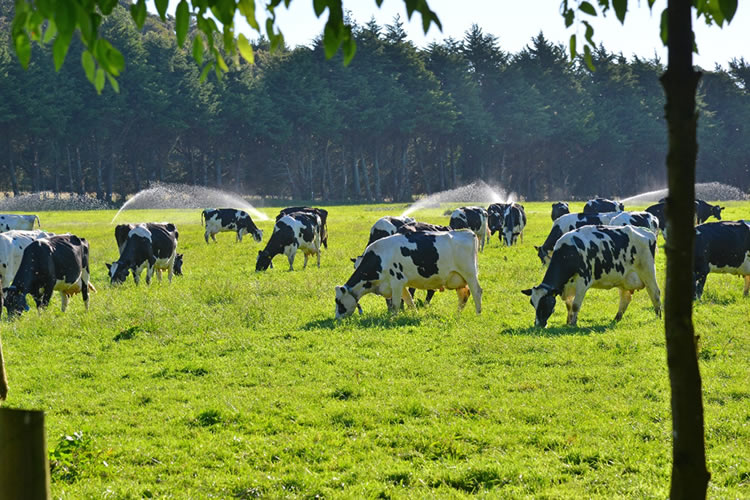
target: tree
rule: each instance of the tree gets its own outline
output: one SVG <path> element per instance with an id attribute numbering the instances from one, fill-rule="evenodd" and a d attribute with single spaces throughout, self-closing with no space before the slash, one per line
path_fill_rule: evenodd
<path id="1" fill-rule="evenodd" d="M 666 96 L 665 112 L 668 128 L 668 142 L 667 167 L 668 193 L 666 209 L 667 223 L 670 228 L 669 239 L 666 244 L 667 262 L 667 276 L 665 294 L 665 330 L 670 381 L 673 433 L 673 463 L 670 493 L 671 499 L 694 498 L 705 498 L 710 475 L 706 468 L 701 381 L 696 352 L 697 342 L 692 321 L 693 279 L 695 174 L 697 153 L 697 135 L 696 94 L 701 73 L 693 69 L 692 58 L 695 42 L 692 27 L 692 7 L 697 7 L 697 15 L 720 26 L 732 19 L 737 7 L 737 0 L 715 1 L 708 0 L 668 0 L 668 6 L 662 14 L 661 23 L 662 38 L 668 48 L 667 71 L 660 77 Z M 570 27 L 578 14 L 597 16 L 598 10 L 587 1 L 578 3 L 577 9 L 573 9 L 567 0 L 563 0 L 562 10 L 566 25 Z M 586 20 L 581 20 L 586 26 L 585 57 L 588 65 L 592 66 L 593 29 Z M 627 0 L 612 0 L 611 5 L 619 21 L 624 22 L 628 5 Z M 598 0 L 599 7 L 603 14 L 610 8 L 610 0 Z M 576 54 L 576 40 L 573 34 L 570 44 L 571 54 Z M 653 6 L 655 0 L 648 0 L 649 7 Z"/>

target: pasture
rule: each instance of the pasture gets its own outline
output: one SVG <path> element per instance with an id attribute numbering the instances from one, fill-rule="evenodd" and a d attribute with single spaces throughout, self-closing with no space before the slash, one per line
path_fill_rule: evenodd
<path id="1" fill-rule="evenodd" d="M 39 212 L 44 230 L 75 233 L 90 240 L 93 293 L 88 314 L 79 296 L 71 298 L 67 313 L 61 313 L 59 293 L 41 315 L 33 309 L 17 320 L 0 324 L 10 386 L 6 407 L 45 409 L 54 498 L 312 498 L 452 498 L 470 496 L 509 498 L 664 498 L 668 494 L 671 460 L 670 402 L 663 323 L 656 318 L 645 290 L 637 292 L 621 323 L 612 323 L 618 304 L 618 291 L 589 290 L 575 328 L 565 327 L 565 306 L 559 301 L 546 330 L 533 329 L 534 310 L 520 290 L 540 283 L 544 272 L 532 246 L 542 243 L 551 225 L 549 203 L 525 203 L 529 221 L 522 244 L 501 248 L 496 234 L 479 255 L 480 282 L 484 290 L 482 315 L 476 316 L 471 304 L 457 316 L 455 292 L 437 293 L 430 306 L 390 316 L 382 298 L 370 294 L 360 301 L 365 314 L 334 322 L 334 286 L 345 283 L 353 270 L 349 260 L 362 252 L 371 225 L 379 216 L 401 214 L 404 205 L 328 207 L 330 242 L 317 270 L 313 258 L 305 271 L 299 254 L 291 274 L 282 255 L 266 273 L 254 273 L 256 256 L 271 235 L 273 221 L 256 222 L 265 234 L 260 245 L 248 237 L 236 244 L 234 233 L 219 233 L 217 244 L 204 244 L 199 210 L 125 211 L 116 222 L 171 221 L 180 228 L 178 251 L 184 253 L 184 276 L 160 283 L 109 287 L 105 264 L 118 258 L 111 212 Z M 712 273 L 694 313 L 704 393 L 708 469 L 712 475 L 708 495 L 713 498 L 750 498 L 750 299 L 742 297 L 742 279 Z M 418 220 L 447 225 L 445 206 L 413 213 Z M 750 203 L 728 202 L 724 219 L 750 218 Z M 664 291 L 664 252 L 657 253 L 659 284 Z M 263 209 L 272 219 L 279 209 Z"/>

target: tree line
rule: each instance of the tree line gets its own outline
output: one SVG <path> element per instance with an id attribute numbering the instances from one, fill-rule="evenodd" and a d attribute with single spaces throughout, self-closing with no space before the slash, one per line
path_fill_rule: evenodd
<path id="1" fill-rule="evenodd" d="M 327 201 L 407 201 L 419 195 L 453 188 L 481 179 L 532 200 L 582 198 L 598 195 L 623 196 L 664 186 L 666 140 L 663 93 L 658 78 L 666 69 L 660 59 L 627 58 L 600 45 L 592 54 L 595 72 L 580 60 L 570 64 L 566 48 L 539 35 L 515 55 L 503 50 L 498 38 L 473 25 L 461 40 L 450 39 L 419 49 L 410 42 L 399 18 L 382 27 L 374 21 L 354 27 L 357 55 L 347 67 L 339 55 L 327 61 L 320 39 L 308 47 L 270 51 L 266 39 L 254 42 L 255 65 L 241 61 L 220 78 L 206 73 L 193 61 L 189 42 L 183 50 L 177 46 L 173 23 L 149 16 L 139 32 L 122 2 L 100 29 L 123 54 L 128 64 L 119 79 L 119 94 L 107 87 L 99 97 L 79 67 L 83 48 L 74 41 L 62 69 L 55 73 L 50 45 L 34 45 L 29 70 L 23 70 L 14 56 L 10 36 L 13 0 L 0 0 L 0 171 L 0 190 L 11 192 L 38 191 L 93 193 L 108 202 L 138 191 L 155 181 L 211 186 L 247 194 Z M 746 141 L 750 119 L 750 62 L 740 59 L 705 72 L 699 89 L 698 182 L 719 181 L 750 191 L 750 142 Z M 191 25 L 188 37 L 203 36 Z"/>

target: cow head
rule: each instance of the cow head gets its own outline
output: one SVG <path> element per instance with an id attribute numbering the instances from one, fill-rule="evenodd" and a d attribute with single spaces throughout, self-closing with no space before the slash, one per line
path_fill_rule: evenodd
<path id="1" fill-rule="evenodd" d="M 131 268 L 118 261 L 111 263 L 105 263 L 110 277 L 110 282 L 112 285 L 121 284 L 125 282 L 128 276 L 129 272 Z"/>
<path id="2" fill-rule="evenodd" d="M 263 231 L 256 227 L 252 232 L 252 235 L 254 239 L 258 243 L 262 241 L 263 233 Z"/>
<path id="3" fill-rule="evenodd" d="M 717 205 L 711 207 L 711 215 L 712 215 L 718 220 L 722 220 L 721 215 L 721 210 L 722 212 L 725 208 L 726 207 L 721 207 Z"/>
<path id="4" fill-rule="evenodd" d="M 537 254 L 540 259 L 543 266 L 547 265 L 549 262 L 551 258 L 551 252 L 547 251 L 541 246 L 534 246 L 534 247 L 537 252 Z"/>
<path id="5" fill-rule="evenodd" d="M 16 316 L 29 309 L 26 299 L 26 294 L 21 293 L 16 287 L 10 285 L 10 287 L 3 289 L 4 300 L 3 300 L 8 316 L 11 317 Z"/>
<path id="6" fill-rule="evenodd" d="M 177 276 L 181 276 L 183 275 L 182 271 L 183 259 L 184 254 L 177 253 L 176 258 L 175 258 L 173 270 L 175 275 Z"/>
<path id="7" fill-rule="evenodd" d="M 358 267 L 362 260 L 363 256 L 361 255 L 354 258 L 350 258 L 350 259 L 354 265 L 354 269 L 356 269 Z"/>
<path id="8" fill-rule="evenodd" d="M 335 317 L 338 320 L 348 317 L 353 313 L 355 309 L 359 309 L 361 315 L 361 310 L 357 299 L 348 286 L 344 285 L 342 286 L 336 286 L 335 291 L 336 296 L 335 301 L 336 306 Z"/>
<path id="9" fill-rule="evenodd" d="M 263 250 L 259 250 L 258 255 L 256 261 L 256 272 L 260 271 L 264 271 L 268 269 L 271 265 L 272 257 L 267 251 Z"/>
<path id="10" fill-rule="evenodd" d="M 547 321 L 554 311 L 556 300 L 556 296 L 560 292 L 543 283 L 531 289 L 522 290 L 522 293 L 531 297 L 530 303 L 534 307 L 536 312 L 535 321 L 535 326 L 543 328 L 546 327 Z"/>

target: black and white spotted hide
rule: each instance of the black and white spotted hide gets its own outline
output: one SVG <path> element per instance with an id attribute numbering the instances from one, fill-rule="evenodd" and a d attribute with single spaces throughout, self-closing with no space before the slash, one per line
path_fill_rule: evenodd
<path id="1" fill-rule="evenodd" d="M 551 218 L 553 222 L 554 221 L 561 216 L 570 213 L 569 207 L 566 202 L 556 202 L 552 204 Z"/>
<path id="2" fill-rule="evenodd" d="M 489 205 L 487 209 L 488 217 L 488 228 L 490 235 L 494 235 L 495 232 L 500 232 L 499 237 L 502 241 L 502 231 L 505 211 L 510 204 L 508 203 L 494 203 Z"/>
<path id="3" fill-rule="evenodd" d="M 618 214 L 610 220 L 609 225 L 616 226 L 632 225 L 633 226 L 646 228 L 656 235 L 659 231 L 659 220 L 651 213 L 644 211 L 627 211 Z"/>
<path id="4" fill-rule="evenodd" d="M 40 225 L 40 221 L 37 215 L 0 214 L 0 232 L 3 232 L 11 230 L 26 230 L 28 231 L 33 230 L 35 220 L 38 228 Z"/>
<path id="5" fill-rule="evenodd" d="M 282 217 L 297 212 L 307 213 L 316 215 L 320 218 L 321 226 L 321 242 L 324 248 L 328 249 L 328 232 L 327 223 L 328 211 L 324 209 L 303 206 L 289 207 L 282 209 L 276 217 L 276 222 Z"/>
<path id="6" fill-rule="evenodd" d="M 179 234 L 175 225 L 171 223 L 144 223 L 131 226 L 117 262 L 106 264 L 110 279 L 110 283 L 114 285 L 124 283 L 128 276 L 132 272 L 135 283 L 139 284 L 141 272 L 146 269 L 146 283 L 150 284 L 155 271 L 160 282 L 163 269 L 167 271 L 170 284 L 175 273 L 175 263 L 178 259 L 177 248 Z M 180 273 L 182 272 L 181 262 L 179 266 Z M 116 229 L 116 239 L 118 234 Z M 120 242 L 118 238 L 118 246 Z"/>
<path id="7" fill-rule="evenodd" d="M 543 265 L 547 264 L 551 258 L 552 252 L 556 243 L 562 235 L 574 229 L 589 225 L 606 225 L 620 212 L 610 212 L 599 214 L 590 214 L 574 213 L 566 214 L 556 219 L 544 243 L 540 246 L 535 246 L 535 250 Z"/>
<path id="8" fill-rule="evenodd" d="M 527 220 L 523 206 L 517 203 L 511 203 L 506 209 L 504 215 L 502 233 L 503 240 L 506 246 L 510 246 L 515 245 L 519 237 L 523 243 L 523 233 Z"/>
<path id="9" fill-rule="evenodd" d="M 550 264 L 540 285 L 521 291 L 531 297 L 531 304 L 536 311 L 535 326 L 544 328 L 554 310 L 557 294 L 565 302 L 568 311 L 567 324 L 575 327 L 584 296 L 589 288 L 599 288 L 603 289 L 618 288 L 620 292 L 620 302 L 615 321 L 620 321 L 630 302 L 634 291 L 646 287 L 657 316 L 661 316 L 660 294 L 655 273 L 656 235 L 647 229 L 631 226 L 585 226 L 565 233 L 555 245 Z"/>
<path id="10" fill-rule="evenodd" d="M 596 198 L 587 201 L 583 208 L 583 214 L 597 214 L 609 212 L 619 212 L 624 211 L 624 206 L 621 202 L 613 200 L 601 198 Z"/>
<path id="11" fill-rule="evenodd" d="M 399 311 L 402 298 L 411 307 L 415 307 L 412 298 L 408 291 L 409 287 L 430 290 L 444 288 L 457 290 L 460 311 L 472 293 L 477 314 L 481 313 L 482 290 L 478 281 L 477 256 L 478 242 L 474 234 L 468 231 L 452 231 L 448 232 L 409 232 L 380 239 L 367 247 L 360 263 L 345 285 L 335 287 L 336 318 L 340 319 L 351 315 L 364 295 L 374 293 L 391 299 L 391 312 Z"/>
<path id="12" fill-rule="evenodd" d="M 38 230 L 27 231 L 23 230 L 11 230 L 6 232 L 0 233 L 0 279 L 3 288 L 10 286 L 21 263 L 25 249 L 32 242 L 41 238 L 48 238 L 54 234 Z"/>
<path id="13" fill-rule="evenodd" d="M 694 259 L 694 279 L 695 283 L 694 294 L 695 300 L 700 300 L 703 293 L 707 276 L 711 272 L 737 275 L 743 277 L 744 281 L 743 295 L 747 297 L 750 290 L 750 225 L 744 221 L 723 221 L 700 224 L 696 228 Z"/>
<path id="14" fill-rule="evenodd" d="M 477 237 L 479 242 L 479 250 L 483 252 L 488 230 L 488 213 L 484 208 L 475 206 L 469 207 L 462 207 L 455 210 L 451 215 L 449 226 L 453 229 L 468 229 L 474 233 Z"/>
<path id="15" fill-rule="evenodd" d="M 202 224 L 205 220 L 205 229 L 204 238 L 207 244 L 210 237 L 216 243 L 215 235 L 220 232 L 236 232 L 236 241 L 241 242 L 244 235 L 249 234 L 253 237 L 256 242 L 261 242 L 263 233 L 254 223 L 251 217 L 245 211 L 228 208 L 223 208 L 219 209 L 207 209 L 202 211 L 201 218 Z"/>
<path id="16" fill-rule="evenodd" d="M 283 216 L 276 222 L 273 232 L 264 250 L 259 251 L 256 263 L 256 271 L 264 271 L 268 269 L 275 255 L 283 254 L 287 256 L 290 268 L 292 272 L 294 259 L 297 251 L 303 251 L 304 261 L 303 269 L 306 268 L 309 255 L 317 255 L 317 267 L 320 268 L 321 220 L 316 214 L 300 212 L 296 212 Z"/>

